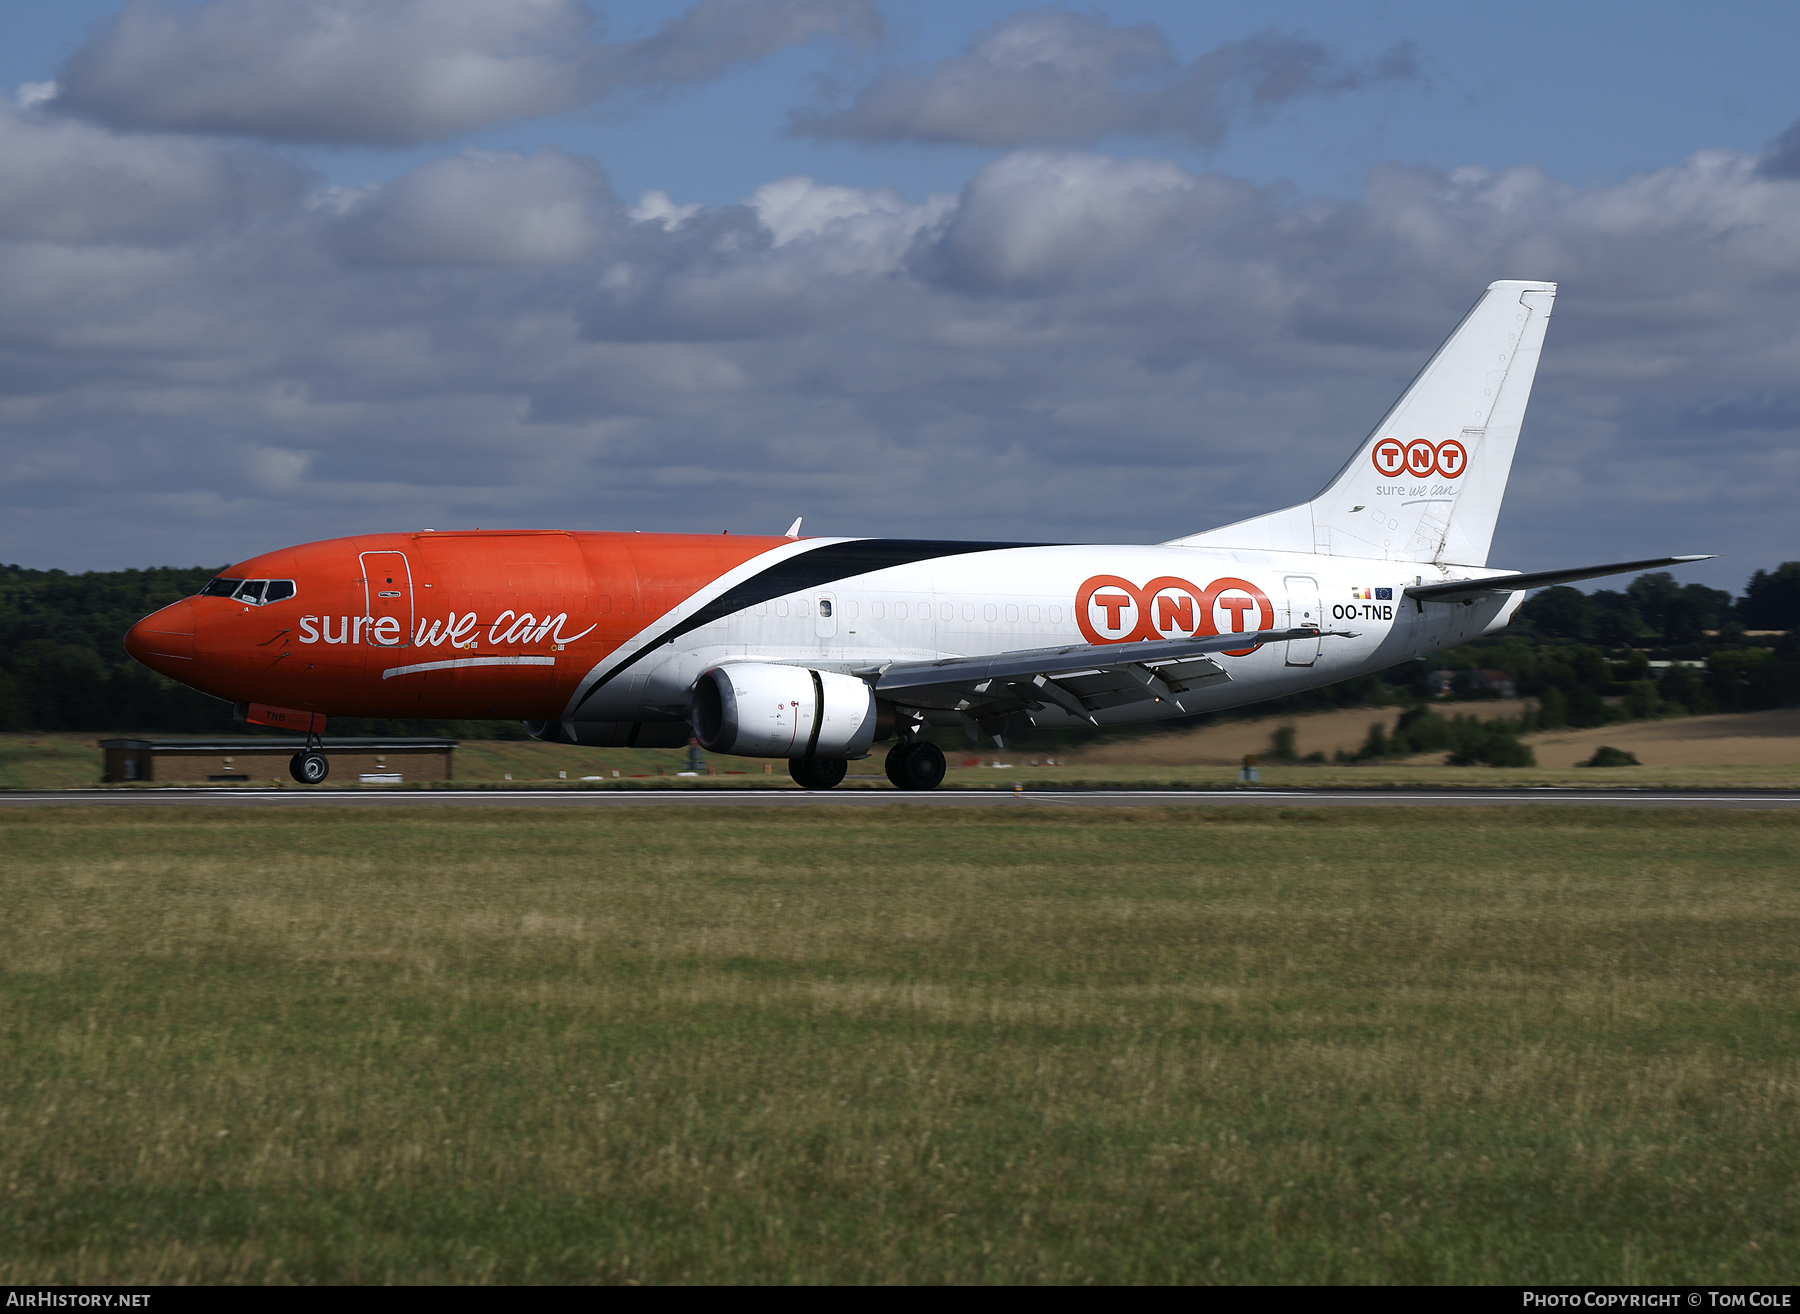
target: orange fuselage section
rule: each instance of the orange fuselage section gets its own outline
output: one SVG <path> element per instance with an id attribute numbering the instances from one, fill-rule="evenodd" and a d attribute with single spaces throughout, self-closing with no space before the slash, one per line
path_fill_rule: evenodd
<path id="1" fill-rule="evenodd" d="M 584 675 L 610 652 L 733 567 L 787 541 L 783 538 L 543 531 L 476 531 L 371 535 L 318 542 L 253 557 L 225 572 L 230 578 L 292 582 L 291 595 L 254 605 L 234 596 L 197 596 L 169 606 L 133 626 L 124 643 L 129 653 L 147 666 L 224 700 L 278 706 L 335 716 L 550 720 L 559 716 Z"/>

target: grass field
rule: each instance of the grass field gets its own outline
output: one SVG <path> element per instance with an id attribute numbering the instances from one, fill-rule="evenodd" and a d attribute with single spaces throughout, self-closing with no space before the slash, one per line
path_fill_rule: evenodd
<path id="1" fill-rule="evenodd" d="M 1800 1252 L 1800 819 L 1788 814 L 1555 809 L 1042 811 L 1006 810 L 743 811 L 51 809 L 0 812 L 0 1282 L 476 1281 L 1792 1282 Z"/>
<path id="2" fill-rule="evenodd" d="M 1616 722 L 1589 729 L 1539 731 L 1522 737 L 1533 749 L 1541 770 L 1556 770 L 1561 776 L 1609 777 L 1609 771 L 1569 771 L 1605 743 L 1634 753 L 1646 767 L 1664 772 L 1694 768 L 1770 769 L 1790 780 L 1800 780 L 1800 708 L 1770 711 Z M 1403 708 L 1361 708 L 1220 722 L 1201 728 L 1110 740 L 1073 756 L 1074 764 L 1085 769 L 1102 765 L 1237 767 L 1245 754 L 1257 754 L 1266 764 L 1273 731 L 1282 725 L 1294 729 L 1296 754 L 1319 752 L 1333 762 L 1340 751 L 1353 753 L 1361 747 L 1372 723 L 1379 723 L 1391 734 Z M 1482 719 L 1517 718 L 1522 704 L 1503 700 L 1436 704 L 1440 715 L 1472 715 Z M 1350 769 L 1358 773 L 1391 771 L 1399 767 L 1440 768 L 1447 754 L 1440 750 L 1396 762 L 1362 764 Z"/>

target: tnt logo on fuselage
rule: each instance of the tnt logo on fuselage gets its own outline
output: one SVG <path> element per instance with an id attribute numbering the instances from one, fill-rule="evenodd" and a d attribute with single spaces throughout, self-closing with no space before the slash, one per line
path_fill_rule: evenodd
<path id="1" fill-rule="evenodd" d="M 1105 575 L 1089 578 L 1078 590 L 1075 610 L 1078 627 L 1091 644 L 1109 644 L 1168 638 L 1244 633 L 1274 629 L 1274 609 L 1266 593 L 1248 581 L 1232 577 L 1217 579 L 1203 589 L 1179 577 L 1158 577 L 1140 588 L 1121 577 Z M 1244 656 L 1256 650 L 1252 647 L 1230 651 L 1225 655 Z"/>

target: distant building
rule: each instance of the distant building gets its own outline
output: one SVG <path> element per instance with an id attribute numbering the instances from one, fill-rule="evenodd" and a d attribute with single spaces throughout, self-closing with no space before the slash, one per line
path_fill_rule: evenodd
<path id="1" fill-rule="evenodd" d="M 1431 672 L 1428 678 L 1428 686 L 1435 697 L 1450 697 L 1460 694 L 1464 695 L 1480 690 L 1491 690 L 1503 698 L 1516 697 L 1516 687 L 1511 676 L 1502 671 L 1489 669 L 1457 671 L 1442 669 Z"/>
<path id="2" fill-rule="evenodd" d="M 1512 677 L 1503 671 L 1495 670 L 1477 670 L 1474 674 L 1480 686 L 1496 692 L 1503 698 L 1512 698 L 1516 696 L 1516 687 Z"/>
<path id="3" fill-rule="evenodd" d="M 104 753 L 104 782 L 295 784 L 287 769 L 290 759 L 306 745 L 302 739 L 243 737 L 219 739 L 111 739 L 98 741 Z M 322 746 L 331 761 L 330 783 L 354 783 L 371 776 L 369 783 L 399 783 L 452 780 L 456 740 L 417 738 L 344 738 L 328 740 Z"/>

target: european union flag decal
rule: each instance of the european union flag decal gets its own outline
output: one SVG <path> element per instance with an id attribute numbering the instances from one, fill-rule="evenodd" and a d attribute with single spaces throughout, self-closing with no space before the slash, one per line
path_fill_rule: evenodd
<path id="1" fill-rule="evenodd" d="M 1391 601 L 1393 594 L 1392 587 L 1384 588 L 1379 587 L 1375 589 L 1375 596 L 1376 600 L 1382 600 Z"/>

